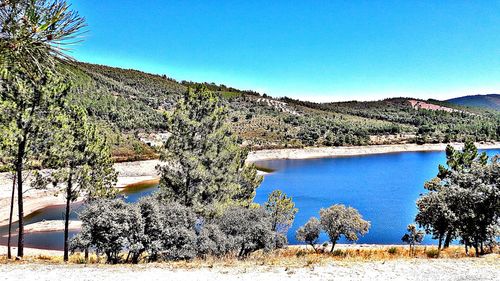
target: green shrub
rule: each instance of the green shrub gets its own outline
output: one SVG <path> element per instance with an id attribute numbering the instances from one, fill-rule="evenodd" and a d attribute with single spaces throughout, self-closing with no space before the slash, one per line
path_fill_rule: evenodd
<path id="1" fill-rule="evenodd" d="M 438 258 L 439 256 L 439 250 L 437 249 L 431 249 L 426 251 L 426 254 L 428 258 Z"/>
<path id="2" fill-rule="evenodd" d="M 396 254 L 398 251 L 396 247 L 392 247 L 388 249 L 388 253 L 392 255 Z"/>

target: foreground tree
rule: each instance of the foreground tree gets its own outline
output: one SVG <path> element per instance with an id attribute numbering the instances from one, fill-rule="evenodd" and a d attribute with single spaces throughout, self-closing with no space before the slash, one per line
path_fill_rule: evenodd
<path id="1" fill-rule="evenodd" d="M 296 235 L 297 240 L 300 241 L 304 242 L 310 245 L 317 252 L 316 244 L 317 244 L 321 230 L 321 225 L 320 221 L 316 218 L 315 217 L 311 217 L 308 222 L 297 230 Z"/>
<path id="2" fill-rule="evenodd" d="M 320 220 L 322 228 L 328 235 L 332 246 L 331 251 L 332 253 L 339 238 L 343 236 L 350 241 L 357 241 L 359 237 L 365 235 L 368 231 L 370 227 L 370 223 L 364 220 L 357 210 L 351 207 L 347 207 L 341 204 L 337 204 L 325 209 L 320 209 Z"/>
<path id="3" fill-rule="evenodd" d="M 494 157 L 489 163 L 486 154 L 479 154 L 476 148 L 472 142 L 467 142 L 462 151 L 457 151 L 451 147 L 447 147 L 447 158 L 448 168 L 439 167 L 439 176 L 430 181 L 426 182 L 425 187 L 429 192 L 421 196 L 417 201 L 418 212 L 415 221 L 435 238 L 439 240 L 438 248 L 440 248 L 444 237 L 444 248 L 448 247 L 452 239 L 459 237 L 464 244 L 467 252 L 469 247 L 474 247 L 477 255 L 484 252 L 484 244 L 496 243 L 498 234 L 500 210 L 500 184 L 498 157 Z"/>
<path id="4" fill-rule="evenodd" d="M 24 212 L 23 203 L 24 181 L 23 171 L 31 168 L 31 162 L 39 151 L 35 148 L 40 142 L 41 127 L 46 124 L 45 119 L 52 106 L 57 106 L 69 89 L 61 79 L 53 74 L 59 61 L 67 59 L 61 46 L 70 43 L 84 26 L 84 20 L 71 10 L 65 1 L 27 0 L 10 0 L 1 2 L 0 9 L 0 115 L 8 116 L 8 120 L 1 120 L 8 126 L 2 126 L 3 131 L 8 128 L 8 132 L 1 131 L 0 135 L 15 136 L 15 148 L 11 156 L 12 162 L 15 168 L 17 179 L 19 228 L 18 241 L 18 256 L 22 257 L 24 253 L 24 227 L 23 222 Z"/>
<path id="5" fill-rule="evenodd" d="M 438 239 L 438 250 L 442 249 L 443 241 L 446 237 L 445 243 L 445 247 L 449 246 L 450 241 L 455 237 L 456 229 L 455 227 L 457 219 L 454 212 L 450 208 L 448 200 L 448 190 L 444 190 L 440 192 L 431 191 L 417 200 L 417 206 L 418 212 L 415 219 L 419 226 L 424 228 L 427 234 L 432 234 L 433 239 Z"/>
<path id="6" fill-rule="evenodd" d="M 88 201 L 100 197 L 114 197 L 116 193 L 114 187 L 118 176 L 114 169 L 108 144 L 94 125 L 90 123 L 84 111 L 80 108 L 73 106 L 66 106 L 64 111 L 51 119 L 58 130 L 52 133 L 52 137 L 45 142 L 47 154 L 44 158 L 43 166 L 57 169 L 46 176 L 37 172 L 37 185 L 42 188 L 47 187 L 47 181 L 53 185 L 62 189 L 65 195 L 66 205 L 64 216 L 65 225 L 64 232 L 64 261 L 68 261 L 69 245 L 69 217 L 71 210 L 71 203 L 77 200 L 80 196 L 85 196 Z"/>
<path id="7" fill-rule="evenodd" d="M 401 240 L 405 243 L 409 244 L 410 248 L 410 255 L 413 256 L 415 252 L 415 246 L 416 244 L 420 244 L 423 240 L 424 236 L 424 232 L 420 230 L 418 230 L 414 224 L 411 224 L 407 226 L 407 233 L 403 236 Z"/>
<path id="8" fill-rule="evenodd" d="M 194 90 L 188 90 L 178 103 L 174 112 L 168 117 L 167 128 L 171 135 L 165 143 L 160 159 L 164 163 L 158 167 L 161 174 L 160 189 L 160 196 L 166 202 L 175 201 L 192 208 L 197 213 L 209 217 L 220 213 L 230 205 L 237 205 L 248 206 L 252 203 L 256 189 L 262 181 L 262 177 L 258 175 L 254 166 L 245 164 L 248 153 L 247 149 L 241 148 L 238 140 L 229 130 L 225 124 L 228 112 L 217 95 L 203 88 L 198 88 Z"/>
<path id="9" fill-rule="evenodd" d="M 491 162 L 486 165 L 479 161 L 472 164 L 469 169 L 465 169 L 459 172 L 452 172 L 447 179 L 448 189 L 446 194 L 449 206 L 457 220 L 455 226 L 460 237 L 466 248 L 474 247 L 476 256 L 484 253 L 484 245 L 498 241 L 498 235 L 500 227 L 500 164 L 497 157 L 494 157 Z"/>

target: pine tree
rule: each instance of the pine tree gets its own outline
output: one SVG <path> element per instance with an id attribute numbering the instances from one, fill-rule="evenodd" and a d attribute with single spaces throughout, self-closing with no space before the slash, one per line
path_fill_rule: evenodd
<path id="1" fill-rule="evenodd" d="M 2 120 L 1 136 L 8 136 L 10 141 L 14 140 L 13 148 L 10 157 L 16 173 L 17 180 L 19 225 L 18 244 L 18 256 L 22 257 L 24 253 L 23 196 L 23 170 L 31 169 L 31 164 L 39 152 L 37 146 L 40 142 L 40 137 L 46 116 L 53 106 L 57 106 L 69 89 L 59 75 L 54 75 L 60 62 L 68 59 L 63 47 L 75 41 L 76 37 L 84 26 L 84 20 L 76 12 L 69 10 L 69 5 L 64 1 L 32 0 L 4 0 L 0 7 L 0 115 L 9 117 Z"/>
<path id="2" fill-rule="evenodd" d="M 199 214 L 210 216 L 220 213 L 230 205 L 238 205 L 249 206 L 255 195 L 255 190 L 262 181 L 262 177 L 257 175 L 257 171 L 253 165 L 247 165 L 245 161 L 248 153 L 247 149 L 241 147 L 239 140 L 233 135 L 225 124 L 227 117 L 227 110 L 218 96 L 204 88 L 198 88 L 194 90 L 189 89 L 179 101 L 175 110 L 167 119 L 167 129 L 171 136 L 165 141 L 160 160 L 164 163 L 158 167 L 161 174 L 160 189 L 160 196 L 165 200 L 172 200 L 192 208 Z"/>

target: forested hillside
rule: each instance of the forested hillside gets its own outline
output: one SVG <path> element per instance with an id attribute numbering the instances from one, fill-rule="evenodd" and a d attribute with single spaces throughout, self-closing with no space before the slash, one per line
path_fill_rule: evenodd
<path id="1" fill-rule="evenodd" d="M 295 100 L 287 98 L 276 99 L 251 91 L 243 91 L 228 86 L 187 81 L 179 82 L 165 76 L 154 75 L 134 70 L 128 70 L 84 63 L 78 63 L 70 67 L 76 90 L 72 93 L 74 102 L 83 105 L 96 122 L 100 122 L 114 144 L 113 153 L 119 160 L 155 157 L 154 149 L 145 144 L 144 140 L 165 131 L 165 114 L 172 110 L 180 94 L 190 87 L 204 86 L 211 90 L 219 93 L 226 101 L 230 116 L 228 123 L 232 131 L 239 135 L 243 143 L 254 149 L 312 146 L 337 146 L 394 143 L 422 143 L 460 141 L 471 138 L 477 141 L 491 141 L 500 139 L 500 113 L 491 111 L 479 110 L 469 111 L 465 108 L 451 112 L 414 108 L 407 98 L 396 98 L 373 102 L 314 103 Z M 426 102 L 440 104 L 436 100 Z"/>

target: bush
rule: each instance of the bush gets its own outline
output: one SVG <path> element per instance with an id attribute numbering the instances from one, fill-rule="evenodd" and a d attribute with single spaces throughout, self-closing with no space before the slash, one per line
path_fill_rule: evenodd
<path id="1" fill-rule="evenodd" d="M 225 233 L 222 232 L 217 224 L 206 224 L 202 226 L 197 238 L 197 244 L 198 256 L 205 258 L 207 256 L 213 256 L 220 257 L 225 255 L 233 248 Z"/>
<path id="2" fill-rule="evenodd" d="M 255 209 L 239 207 L 232 207 L 227 210 L 217 222 L 221 230 L 228 238 L 232 247 L 230 247 L 236 251 L 238 257 L 246 257 L 252 252 L 263 249 L 265 250 L 269 250 L 273 248 L 275 234 L 272 230 L 271 223 L 265 211 L 260 208 Z"/>
<path id="3" fill-rule="evenodd" d="M 84 210 L 80 216 L 82 223 L 82 231 L 71 240 L 71 250 L 79 249 L 83 250 L 93 248 L 98 252 L 106 255 L 108 263 L 118 263 L 120 259 L 119 253 L 127 248 L 132 255 L 140 255 L 143 249 L 142 241 L 144 238 L 143 225 L 143 221 L 139 211 L 134 205 L 127 204 L 121 200 L 100 199 L 93 202 Z"/>
<path id="4" fill-rule="evenodd" d="M 196 216 L 192 210 L 173 201 L 172 203 L 162 206 L 160 212 L 161 213 L 162 231 L 161 237 L 162 241 L 162 253 L 165 259 L 170 260 L 180 260 L 191 259 L 195 257 L 197 253 L 196 250 L 196 235 L 195 228 Z"/>
<path id="5" fill-rule="evenodd" d="M 388 253 L 392 255 L 396 254 L 398 251 L 396 247 L 391 247 L 388 249 Z"/>
<path id="6" fill-rule="evenodd" d="M 438 258 L 440 253 L 438 249 L 431 249 L 426 251 L 426 256 L 429 258 Z"/>

